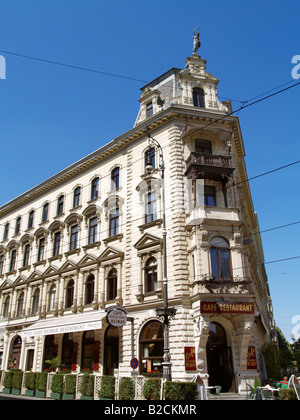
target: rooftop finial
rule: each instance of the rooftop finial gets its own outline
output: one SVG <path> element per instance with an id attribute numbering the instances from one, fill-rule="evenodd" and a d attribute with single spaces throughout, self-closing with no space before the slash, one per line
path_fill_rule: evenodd
<path id="1" fill-rule="evenodd" d="M 201 44 L 201 42 L 199 38 L 199 31 L 197 32 L 198 27 L 199 29 L 199 24 L 194 30 L 193 47 L 193 55 L 195 55 L 197 54 L 197 50 L 200 48 Z"/>

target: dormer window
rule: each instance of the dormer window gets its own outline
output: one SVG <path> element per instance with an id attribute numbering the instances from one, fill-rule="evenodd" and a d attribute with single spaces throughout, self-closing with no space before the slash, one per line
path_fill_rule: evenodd
<path id="1" fill-rule="evenodd" d="M 153 114 L 153 105 L 152 101 L 146 104 L 146 117 L 148 118 L 152 116 Z"/>
<path id="2" fill-rule="evenodd" d="M 194 88 L 193 91 L 193 103 L 195 107 L 204 108 L 205 108 L 204 93 L 204 91 L 200 88 Z"/>

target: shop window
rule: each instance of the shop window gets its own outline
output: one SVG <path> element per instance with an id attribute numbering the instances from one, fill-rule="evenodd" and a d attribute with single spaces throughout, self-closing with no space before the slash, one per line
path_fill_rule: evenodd
<path id="1" fill-rule="evenodd" d="M 73 358 L 73 333 L 66 333 L 63 338 L 62 349 L 62 359 L 61 361 L 65 368 L 71 370 L 72 366 Z"/>
<path id="2" fill-rule="evenodd" d="M 163 330 L 163 325 L 158 321 L 153 321 L 146 324 L 142 330 L 140 336 L 139 344 L 140 348 L 140 357 L 141 361 L 140 370 L 140 374 L 147 376 L 160 376 L 163 372 L 163 368 L 162 364 L 163 360 L 163 349 L 164 345 Z"/>
<path id="3" fill-rule="evenodd" d="M 104 358 L 103 375 L 114 375 L 116 369 L 118 369 L 119 363 L 119 331 L 117 327 L 109 326 L 106 331 L 104 342 Z"/>
<path id="4" fill-rule="evenodd" d="M 94 331 L 87 331 L 83 333 L 82 346 L 82 354 L 81 369 L 88 369 L 93 370 L 94 368 L 94 364 L 99 362 L 95 360 L 95 335 Z"/>

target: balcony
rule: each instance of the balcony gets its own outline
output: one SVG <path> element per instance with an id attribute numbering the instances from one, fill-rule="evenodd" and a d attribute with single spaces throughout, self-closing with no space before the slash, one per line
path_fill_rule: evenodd
<path id="1" fill-rule="evenodd" d="M 238 277 L 222 279 L 216 279 L 209 277 L 203 277 L 203 278 L 192 283 L 192 286 L 195 294 L 230 294 L 247 295 L 253 293 L 252 286 L 252 282 L 250 278 L 242 278 Z"/>
<path id="2" fill-rule="evenodd" d="M 215 155 L 200 153 L 191 152 L 190 156 L 186 161 L 186 170 L 185 175 L 190 179 L 198 179 L 205 178 L 217 181 L 227 181 L 233 173 L 234 169 L 232 166 L 231 156 Z"/>

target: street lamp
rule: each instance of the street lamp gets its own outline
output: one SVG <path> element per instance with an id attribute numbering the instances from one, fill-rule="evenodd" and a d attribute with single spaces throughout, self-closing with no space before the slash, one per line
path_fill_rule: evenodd
<path id="1" fill-rule="evenodd" d="M 166 380 L 171 381 L 171 367 L 169 343 L 169 321 L 175 317 L 176 309 L 168 307 L 168 289 L 167 266 L 167 248 L 166 244 L 167 234 L 166 224 L 165 203 L 165 184 L 164 177 L 165 167 L 162 148 L 158 141 L 151 137 L 150 134 L 149 127 L 146 130 L 148 136 L 149 144 L 148 152 L 150 152 L 151 145 L 156 146 L 159 151 L 159 168 L 161 172 L 162 186 L 162 213 L 163 225 L 162 229 L 163 243 L 163 300 L 164 304 L 163 308 L 156 308 L 156 316 L 163 322 L 164 332 L 164 339 L 163 370 L 163 378 Z M 149 175 L 153 170 L 150 153 L 147 153 L 146 170 Z"/>

